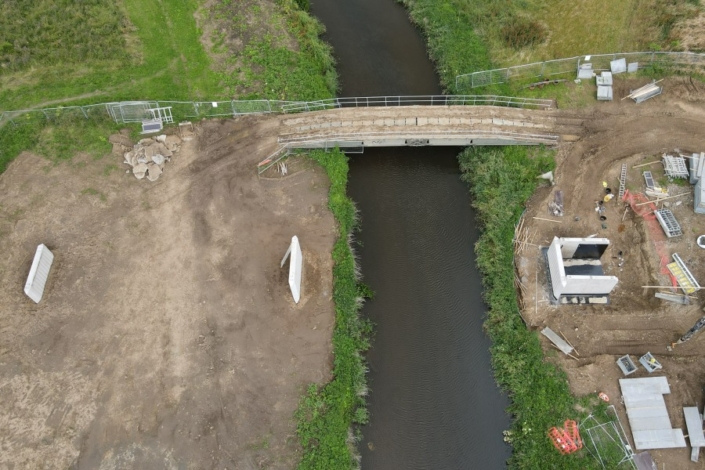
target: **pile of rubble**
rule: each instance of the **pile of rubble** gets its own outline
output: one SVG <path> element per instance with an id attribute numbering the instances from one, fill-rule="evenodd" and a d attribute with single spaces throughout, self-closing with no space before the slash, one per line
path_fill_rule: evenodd
<path id="1" fill-rule="evenodd" d="M 160 135 L 155 137 L 142 139 L 130 150 L 124 153 L 124 162 L 132 167 L 132 172 L 138 179 L 142 179 L 146 176 L 149 181 L 156 181 L 162 173 L 165 165 L 180 148 L 181 140 L 178 136 L 172 135 Z"/>

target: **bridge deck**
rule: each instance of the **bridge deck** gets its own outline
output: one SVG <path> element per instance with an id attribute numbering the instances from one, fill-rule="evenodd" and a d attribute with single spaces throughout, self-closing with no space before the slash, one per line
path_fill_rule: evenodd
<path id="1" fill-rule="evenodd" d="M 280 144 L 294 148 L 308 148 L 337 145 L 360 146 L 447 145 L 496 145 L 517 144 L 521 145 L 556 144 L 561 135 L 582 134 L 582 120 L 571 121 L 563 118 L 558 110 L 533 110 L 486 106 L 405 106 L 401 107 L 357 108 L 343 108 L 307 113 L 289 117 L 282 117 L 279 139 Z"/>

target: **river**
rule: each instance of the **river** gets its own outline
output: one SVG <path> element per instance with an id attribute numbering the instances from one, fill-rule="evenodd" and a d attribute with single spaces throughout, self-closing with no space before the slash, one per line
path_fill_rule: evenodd
<path id="1" fill-rule="evenodd" d="M 479 234 L 466 183 L 462 183 L 456 157 L 461 148 L 409 148 L 367 149 L 364 154 L 351 156 L 348 192 L 361 211 L 361 231 L 356 236 L 364 280 L 375 292 L 375 297 L 361 311 L 376 324 L 373 345 L 367 356 L 370 369 L 369 424 L 364 426 L 360 450 L 364 470 L 419 469 L 501 469 L 511 454 L 511 448 L 503 442 L 502 431 L 509 428 L 508 399 L 496 386 L 490 365 L 489 342 L 481 327 L 485 315 L 480 276 L 475 263 L 473 248 Z M 340 96 L 362 96 L 440 94 L 440 86 L 419 31 L 411 25 L 405 8 L 391 0 L 312 0 L 312 12 L 328 27 L 324 39 L 334 47 L 341 84 Z"/>

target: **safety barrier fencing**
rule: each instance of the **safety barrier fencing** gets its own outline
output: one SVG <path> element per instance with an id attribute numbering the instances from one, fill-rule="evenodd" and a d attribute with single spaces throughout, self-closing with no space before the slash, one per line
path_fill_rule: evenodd
<path id="1" fill-rule="evenodd" d="M 639 70 L 657 67 L 669 68 L 681 70 L 696 70 L 701 71 L 705 64 L 705 54 L 686 52 L 624 52 L 608 54 L 592 54 L 551 60 L 490 70 L 480 71 L 459 75 L 455 78 L 455 87 L 456 91 L 471 89 L 489 85 L 507 83 L 513 81 L 536 79 L 549 79 L 553 77 L 564 75 L 572 75 L 577 76 L 577 71 L 583 63 L 591 63 L 594 71 L 610 70 L 610 61 L 624 58 L 629 63 L 637 64 L 635 68 Z"/>
<path id="2" fill-rule="evenodd" d="M 113 102 L 88 105 L 66 106 L 8 111 L 0 112 L 0 126 L 7 123 L 15 125 L 33 117 L 41 117 L 50 122 L 72 117 L 90 119 L 98 119 L 108 117 L 118 123 L 140 122 L 154 117 L 153 111 L 157 109 L 170 109 L 170 113 L 175 119 L 182 120 L 221 117 L 235 117 L 241 115 L 279 113 L 298 113 L 346 107 L 365 107 L 428 106 L 481 105 L 502 106 L 535 109 L 550 109 L 554 104 L 553 100 L 511 97 L 492 95 L 429 95 L 427 96 L 391 96 L 336 98 L 309 102 L 268 100 L 193 101 L 158 101 L 152 100 Z"/>
<path id="3" fill-rule="evenodd" d="M 282 110 L 287 113 L 307 112 L 350 107 L 387 107 L 410 106 L 453 106 L 476 105 L 500 106 L 535 109 L 546 109 L 554 106 L 554 101 L 549 99 L 539 99 L 501 96 L 497 95 L 417 95 L 415 96 L 387 96 L 365 97 L 353 97 L 335 98 L 310 102 L 290 103 L 282 106 Z"/>

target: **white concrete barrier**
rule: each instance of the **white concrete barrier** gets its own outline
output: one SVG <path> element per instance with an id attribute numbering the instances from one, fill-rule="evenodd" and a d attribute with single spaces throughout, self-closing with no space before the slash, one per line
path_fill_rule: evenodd
<path id="1" fill-rule="evenodd" d="M 297 236 L 293 236 L 291 243 L 281 262 L 281 268 L 283 266 L 289 256 L 291 256 L 289 270 L 289 276 L 288 281 L 294 299 L 297 304 L 300 300 L 301 290 L 302 272 L 303 256 Z"/>
<path id="2" fill-rule="evenodd" d="M 44 244 L 40 244 L 37 248 L 29 274 L 25 286 L 24 291 L 34 302 L 38 303 L 41 301 L 46 283 L 48 278 L 49 272 L 54 259 L 54 255 Z"/>

